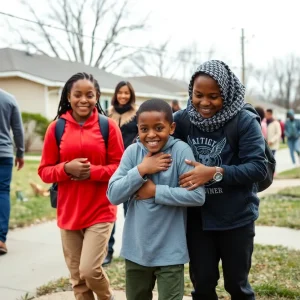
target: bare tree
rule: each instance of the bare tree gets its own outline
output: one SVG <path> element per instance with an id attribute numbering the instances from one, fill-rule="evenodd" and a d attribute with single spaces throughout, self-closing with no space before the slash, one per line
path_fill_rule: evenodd
<path id="1" fill-rule="evenodd" d="M 277 94 L 275 97 L 274 102 L 278 104 L 287 108 L 290 108 L 292 100 L 295 95 L 297 91 L 297 85 L 299 85 L 299 73 L 300 69 L 299 58 L 292 54 L 283 59 L 274 59 L 273 64 L 273 71 L 277 89 Z"/>
<path id="2" fill-rule="evenodd" d="M 185 80 L 189 80 L 190 76 L 203 61 L 211 59 L 211 58 L 214 53 L 212 46 L 208 52 L 202 52 L 198 51 L 197 44 L 193 43 L 187 47 L 182 48 L 178 51 L 170 50 L 170 39 L 156 47 L 150 45 L 138 54 L 130 58 L 134 66 L 137 70 L 136 74 L 140 73 L 144 75 L 151 75 Z"/>
<path id="3" fill-rule="evenodd" d="M 178 56 L 172 57 L 172 53 L 169 50 L 170 43 L 170 39 L 164 42 L 157 47 L 150 44 L 142 49 L 141 48 L 140 52 L 130 58 L 133 65 L 137 70 L 137 73 L 140 73 L 144 75 L 150 75 L 163 77 L 174 78 L 178 69 L 180 65 L 180 61 L 178 60 Z"/>
<path id="4" fill-rule="evenodd" d="M 111 70 L 117 66 L 123 61 L 137 52 L 134 48 L 124 46 L 118 41 L 130 32 L 144 30 L 146 25 L 146 18 L 135 23 L 129 20 L 130 0 L 123 0 L 122 2 L 117 0 L 64 0 L 48 1 L 49 5 L 48 12 L 44 15 L 38 14 L 28 0 L 23 0 L 22 3 L 28 10 L 35 23 L 26 27 L 26 31 L 30 34 L 24 34 L 24 26 L 21 32 L 18 26 L 11 25 L 18 36 L 18 41 L 29 48 L 44 54 L 87 64 L 92 66 Z"/>

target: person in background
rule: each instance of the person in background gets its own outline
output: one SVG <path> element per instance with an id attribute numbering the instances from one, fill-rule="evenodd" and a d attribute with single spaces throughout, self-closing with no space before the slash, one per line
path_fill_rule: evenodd
<path id="1" fill-rule="evenodd" d="M 245 88 L 225 62 L 213 60 L 201 64 L 192 76 L 189 85 L 189 101 L 186 109 L 175 113 L 174 118 L 176 125 L 174 136 L 188 142 L 192 149 L 197 162 L 186 160 L 187 164 L 195 168 L 180 176 L 180 184 L 182 188 L 194 189 L 205 184 L 206 198 L 204 205 L 200 207 L 188 208 L 187 223 L 187 239 L 190 258 L 190 275 L 194 288 L 192 295 L 192 300 L 217 300 L 216 286 L 220 277 L 219 264 L 221 259 L 226 292 L 230 294 L 232 300 L 255 300 L 255 294 L 249 282 L 248 277 L 251 266 L 251 259 L 254 247 L 255 221 L 258 217 L 259 199 L 257 195 L 257 183 L 265 178 L 267 174 L 267 169 L 265 155 L 265 144 L 257 114 L 243 109 L 245 102 L 244 98 Z M 239 137 L 238 151 L 233 151 L 228 142 L 224 127 L 229 122 L 239 115 L 237 128 Z"/>
<path id="2" fill-rule="evenodd" d="M 258 106 L 256 107 L 255 108 L 255 109 L 260 117 L 261 121 L 261 123 L 262 133 L 265 139 L 267 139 L 267 123 L 265 117 L 265 112 L 263 108 Z"/>
<path id="3" fill-rule="evenodd" d="M 287 119 L 285 123 L 285 132 L 284 132 L 287 139 L 287 143 L 290 151 L 290 154 L 293 164 L 296 164 L 295 153 L 296 152 L 299 158 L 299 164 L 300 162 L 300 120 L 296 119 L 295 118 L 294 114 L 294 110 L 290 109 L 287 113 Z"/>
<path id="4" fill-rule="evenodd" d="M 179 103 L 179 101 L 177 100 L 173 100 L 172 99 L 171 106 L 173 113 L 178 111 L 181 110 Z"/>
<path id="5" fill-rule="evenodd" d="M 70 278 L 76 300 L 94 300 L 94 292 L 100 300 L 114 300 L 108 277 L 102 267 L 103 261 L 107 253 L 107 245 L 116 217 L 117 208 L 109 202 L 106 196 L 108 181 L 119 165 L 124 148 L 120 130 L 113 120 L 108 119 L 109 136 L 107 148 L 99 127 L 99 120 L 104 114 L 99 102 L 100 94 L 100 88 L 98 83 L 91 74 L 77 73 L 68 80 L 63 88 L 56 118 L 62 118 L 66 120 L 64 133 L 58 148 L 55 133 L 56 121 L 51 123 L 46 132 L 40 165 L 38 169 L 38 174 L 45 183 L 58 183 L 57 214 L 57 222 L 60 229 L 63 249 L 65 260 L 70 273 Z"/>
<path id="6" fill-rule="evenodd" d="M 136 115 L 137 107 L 135 103 L 135 92 L 130 82 L 126 81 L 120 81 L 117 85 L 113 96 L 111 102 L 111 106 L 108 112 L 108 116 L 113 119 L 120 128 L 122 134 L 124 146 L 125 150 L 129 145 L 131 145 L 137 136 L 138 131 L 136 119 Z M 114 251 L 113 247 L 115 242 L 115 238 L 114 237 L 116 224 L 115 223 L 109 240 L 108 247 L 108 252 L 106 257 L 103 263 L 104 266 L 110 264 L 112 260 Z M 124 216 L 126 216 L 128 203 L 124 201 L 123 206 L 124 212 Z"/>
<path id="7" fill-rule="evenodd" d="M 282 143 L 285 144 L 285 136 L 284 132 L 285 130 L 285 126 L 284 122 L 280 119 L 278 119 L 279 125 L 280 123 L 281 128 L 282 136 L 281 134 Z"/>
<path id="8" fill-rule="evenodd" d="M 267 132 L 267 141 L 270 148 L 274 156 L 275 156 L 276 151 L 279 149 L 281 138 L 282 133 L 281 131 L 281 127 L 278 121 L 274 119 L 273 114 L 273 110 L 271 109 L 267 109 L 266 112 Z"/>
<path id="9" fill-rule="evenodd" d="M 15 97 L 1 89 L 0 90 L 0 256 L 7 253 L 6 239 L 9 227 L 10 209 L 10 187 L 12 176 L 13 165 L 16 165 L 18 171 L 23 168 L 24 164 L 23 154 L 24 156 L 24 133 L 21 116 Z M 16 156 L 15 161 L 13 161 L 14 155 L 14 147 L 10 131 L 12 128 L 13 137 L 16 149 Z"/>
<path id="10" fill-rule="evenodd" d="M 121 256 L 125 258 L 126 272 L 126 300 L 152 300 L 152 291 L 157 280 L 159 300 L 182 300 L 184 290 L 184 264 L 189 261 L 186 239 L 186 207 L 202 206 L 205 199 L 204 187 L 200 186 L 190 191 L 179 186 L 178 179 L 180 175 L 194 168 L 184 163 L 185 159 L 194 160 L 194 156 L 190 147 L 185 143 L 170 136 L 174 132 L 175 126 L 170 105 L 165 101 L 158 99 L 151 99 L 142 104 L 137 113 L 139 136 L 136 143 L 126 149 L 119 167 L 110 180 L 107 194 L 110 201 L 114 204 L 118 205 L 130 198 L 124 226 Z"/>

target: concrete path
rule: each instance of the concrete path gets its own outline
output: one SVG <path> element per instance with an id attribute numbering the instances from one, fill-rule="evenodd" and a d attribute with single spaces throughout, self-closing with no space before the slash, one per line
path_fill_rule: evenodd
<path id="1" fill-rule="evenodd" d="M 10 231 L 7 242 L 9 253 L 0 257 L 0 300 L 13 300 L 20 299 L 27 292 L 34 293 L 37 287 L 63 276 L 68 276 L 68 271 L 65 265 L 61 245 L 59 232 L 55 221 L 42 224 L 21 229 Z M 293 249 L 300 249 L 300 231 L 283 228 L 259 226 L 256 226 L 256 233 L 255 242 L 260 244 L 283 245 Z M 284 149 L 277 152 L 277 173 L 294 167 L 290 161 L 288 150 Z M 124 219 L 123 214 L 123 210 L 120 206 L 118 210 L 118 218 L 116 231 L 115 256 L 119 256 L 121 245 L 121 239 Z M 264 194 L 275 191 L 287 186 L 291 186 L 300 185 L 300 181 L 295 180 L 281 181 L 275 180 L 271 187 Z M 68 300 L 74 299 L 72 292 L 65 292 L 43 297 L 40 299 L 47 300 Z M 116 292 L 117 300 L 121 300 L 126 299 L 123 292 Z M 30 160 L 39 160 L 39 157 L 31 157 Z"/>

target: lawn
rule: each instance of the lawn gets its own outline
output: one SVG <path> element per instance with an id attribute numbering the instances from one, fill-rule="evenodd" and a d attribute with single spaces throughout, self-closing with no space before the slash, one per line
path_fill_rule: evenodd
<path id="1" fill-rule="evenodd" d="M 294 251 L 281 247 L 255 245 L 252 267 L 250 275 L 250 281 L 257 294 L 257 299 L 260 300 L 275 299 L 279 300 L 288 299 L 300 299 L 300 251 Z M 106 268 L 113 289 L 118 290 L 125 290 L 125 274 L 124 261 L 121 259 L 114 259 L 112 264 Z M 67 278 L 61 278 L 37 289 L 37 295 L 40 296 L 45 294 L 67 290 L 71 290 L 71 287 Z M 189 296 L 192 289 L 192 285 L 189 279 L 188 267 L 186 264 L 185 271 L 185 294 Z M 223 287 L 223 280 L 220 280 L 219 285 L 217 289 L 220 299 L 230 299 L 225 291 Z"/>
<path id="2" fill-rule="evenodd" d="M 39 177 L 37 173 L 39 162 L 31 161 L 25 161 L 24 169 L 18 171 L 14 168 L 12 181 L 11 186 L 11 207 L 10 228 L 22 227 L 31 224 L 36 223 L 55 218 L 56 210 L 50 207 L 49 197 L 39 197 L 35 196 L 30 184 L 32 182 L 39 184 L 45 188 L 49 188 L 49 185 L 44 184 Z M 25 202 L 16 199 L 16 192 L 20 190 L 23 196 L 29 200 Z"/>
<path id="3" fill-rule="evenodd" d="M 288 143 L 282 143 L 281 141 L 279 149 L 284 149 L 288 147 L 287 144 Z"/>
<path id="4" fill-rule="evenodd" d="M 297 179 L 299 178 L 300 180 L 300 167 L 299 167 L 297 168 L 296 168 L 282 172 L 278 174 L 277 174 L 275 178 L 278 179 Z M 299 184 L 300 186 L 300 182 L 299 180 Z"/>
<path id="5" fill-rule="evenodd" d="M 261 198 L 260 207 L 260 215 L 256 223 L 258 225 L 276 226 L 283 227 L 287 227 L 296 229 L 300 229 L 300 186 L 298 187 L 287 188 L 280 191 L 276 194 L 266 196 Z"/>

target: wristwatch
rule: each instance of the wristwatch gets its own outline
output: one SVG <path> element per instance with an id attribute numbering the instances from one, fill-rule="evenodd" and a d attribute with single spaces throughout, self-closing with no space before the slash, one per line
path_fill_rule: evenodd
<path id="1" fill-rule="evenodd" d="M 215 182 L 219 182 L 222 181 L 223 177 L 223 175 L 221 171 L 221 168 L 216 166 L 215 169 L 216 167 L 216 171 L 214 175 L 213 174 L 213 178 Z"/>

